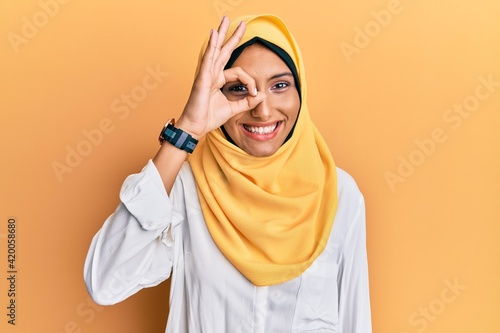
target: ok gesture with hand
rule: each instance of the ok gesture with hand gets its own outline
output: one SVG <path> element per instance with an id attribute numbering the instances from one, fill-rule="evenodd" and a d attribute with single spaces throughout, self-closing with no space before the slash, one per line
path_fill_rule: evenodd
<path id="1" fill-rule="evenodd" d="M 246 28 L 245 23 L 241 22 L 228 40 L 224 43 L 230 20 L 224 16 L 218 30 L 211 30 L 210 38 L 204 54 L 187 103 L 181 116 L 176 125 L 196 138 L 200 138 L 209 132 L 219 127 L 236 114 L 253 109 L 265 98 L 264 94 L 258 95 L 255 80 L 239 67 L 223 70 L 231 55 L 243 36 Z M 228 82 L 238 81 L 247 86 L 249 93 L 245 98 L 233 101 L 228 100 L 220 90 Z"/>

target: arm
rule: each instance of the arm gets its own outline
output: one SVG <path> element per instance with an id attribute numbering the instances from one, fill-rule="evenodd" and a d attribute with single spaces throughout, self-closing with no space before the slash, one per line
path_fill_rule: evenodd
<path id="1" fill-rule="evenodd" d="M 171 276 L 173 244 L 178 226 L 182 221 L 183 217 L 175 211 L 166 193 L 160 175 L 150 160 L 141 173 L 131 175 L 125 180 L 120 193 L 121 202 L 117 209 L 106 221 L 99 232 L 94 236 L 85 262 L 84 275 L 87 288 L 93 299 L 98 303 L 104 305 L 114 304 L 128 297 L 143 288 L 154 286 Z"/>
<path id="2" fill-rule="evenodd" d="M 170 276 L 173 262 L 173 248 L 177 226 L 182 222 L 182 216 L 174 210 L 168 195 L 173 191 L 173 195 L 181 197 L 184 195 L 181 188 L 177 192 L 173 186 L 188 153 L 166 143 L 160 149 L 152 161 L 138 174 L 132 175 L 124 182 L 120 195 L 121 203 L 117 209 L 107 220 L 92 241 L 85 263 L 84 275 L 87 288 L 94 300 L 100 304 L 112 304 L 120 301 L 133 294 L 142 288 L 156 285 Z M 236 114 L 253 108 L 262 101 L 265 95 L 257 97 L 255 82 L 248 74 L 238 68 L 223 70 L 231 54 L 245 32 L 245 25 L 241 24 L 229 39 L 224 43 L 229 24 L 228 18 L 224 17 L 217 31 L 213 30 L 186 106 L 176 126 L 199 139 L 209 132 L 219 127 Z M 255 93 L 237 101 L 230 101 L 219 91 L 226 82 L 238 80 L 248 86 L 249 90 Z"/>
<path id="3" fill-rule="evenodd" d="M 344 247 L 342 254 L 342 264 L 338 279 L 339 287 L 339 332 L 344 333 L 372 333 L 371 320 L 370 303 L 366 246 L 365 206 L 363 197 L 359 194 L 357 211 L 346 233 Z"/>

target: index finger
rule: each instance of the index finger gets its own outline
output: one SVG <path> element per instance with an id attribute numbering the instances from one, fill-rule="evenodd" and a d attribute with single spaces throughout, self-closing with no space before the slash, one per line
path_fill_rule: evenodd
<path id="1" fill-rule="evenodd" d="M 222 47 L 216 59 L 215 58 L 214 66 L 216 70 L 222 70 L 227 63 L 232 53 L 236 47 L 243 37 L 246 30 L 246 26 L 245 22 L 241 21 L 240 22 L 236 29 L 231 36 Z"/>
<path id="2" fill-rule="evenodd" d="M 229 59 L 231 53 L 242 37 L 246 28 L 243 22 L 241 22 L 226 43 L 222 45 L 227 33 L 229 26 L 229 22 L 228 17 L 224 16 L 217 30 L 211 29 L 208 43 L 201 60 L 200 68 L 199 72 L 204 72 L 209 68 L 215 72 L 221 71 Z M 231 48 L 229 51 L 224 51 L 223 55 L 226 59 L 222 61 L 222 69 L 221 67 L 220 54 L 223 49 L 226 50 L 228 43 Z"/>

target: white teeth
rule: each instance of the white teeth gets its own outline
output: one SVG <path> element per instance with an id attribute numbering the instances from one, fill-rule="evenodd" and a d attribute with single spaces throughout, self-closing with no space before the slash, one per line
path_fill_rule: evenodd
<path id="1" fill-rule="evenodd" d="M 244 125 L 245 129 L 251 133 L 266 134 L 272 133 L 276 128 L 278 124 L 277 122 L 276 124 L 269 126 L 261 127 L 257 127 L 246 125 Z"/>

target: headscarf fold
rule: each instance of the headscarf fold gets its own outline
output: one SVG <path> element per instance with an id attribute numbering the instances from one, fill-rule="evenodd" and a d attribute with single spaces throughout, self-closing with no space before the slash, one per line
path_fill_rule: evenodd
<path id="1" fill-rule="evenodd" d="M 328 147 L 311 120 L 306 102 L 307 87 L 301 53 L 295 40 L 285 25 L 278 17 L 271 15 L 243 16 L 232 21 L 226 39 L 232 35 L 240 21 L 245 21 L 247 28 L 239 46 L 257 36 L 278 46 L 290 56 L 297 70 L 300 83 L 301 106 L 293 134 L 271 157 L 253 157 L 227 140 L 220 129 L 209 132 L 189 159 L 197 184 L 198 195 L 207 227 L 216 245 L 227 259 L 255 286 L 268 286 L 288 281 L 302 274 L 324 250 L 331 231 L 338 203 L 336 169 Z M 202 47 L 203 53 L 209 40 Z M 201 52 L 198 69 L 201 62 Z"/>

